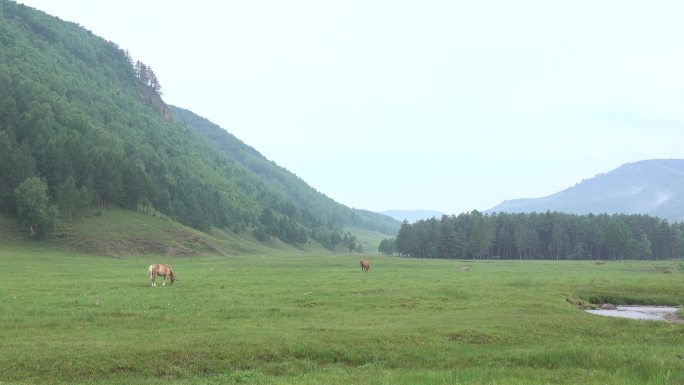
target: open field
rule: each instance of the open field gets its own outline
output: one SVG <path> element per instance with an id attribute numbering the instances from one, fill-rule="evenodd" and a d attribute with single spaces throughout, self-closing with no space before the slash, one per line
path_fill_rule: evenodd
<path id="1" fill-rule="evenodd" d="M 117 258 L 82 255 L 36 247 L 3 246 L 0 255 L 0 384 L 80 383 L 85 384 L 497 384 L 684 384 L 684 324 L 607 318 L 583 313 L 572 302 L 606 297 L 625 302 L 680 304 L 684 302 L 684 269 L 679 261 L 594 263 L 582 262 L 443 261 L 372 257 L 370 273 L 361 273 L 357 256 L 245 257 L 133 257 Z M 150 288 L 145 270 L 150 262 L 169 262 L 179 276 L 173 288 Z"/>

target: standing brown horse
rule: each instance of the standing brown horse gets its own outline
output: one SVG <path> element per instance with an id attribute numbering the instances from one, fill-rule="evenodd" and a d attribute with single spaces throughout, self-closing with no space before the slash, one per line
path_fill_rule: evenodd
<path id="1" fill-rule="evenodd" d="M 360 263 L 361 268 L 363 272 L 368 272 L 370 268 L 370 264 L 368 260 L 361 260 Z"/>
<path id="2" fill-rule="evenodd" d="M 165 264 L 151 264 L 148 269 L 148 275 L 153 287 L 156 287 L 156 283 L 155 281 L 157 276 L 163 276 L 163 286 L 165 286 L 167 275 L 170 280 L 170 285 L 174 285 L 173 284 L 175 280 L 175 276 L 173 271 L 169 265 Z"/>

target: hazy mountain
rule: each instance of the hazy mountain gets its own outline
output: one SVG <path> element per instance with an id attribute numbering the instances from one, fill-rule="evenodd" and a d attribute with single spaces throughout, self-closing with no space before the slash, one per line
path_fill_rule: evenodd
<path id="1" fill-rule="evenodd" d="M 684 221 L 684 159 L 657 159 L 625 164 L 612 171 L 582 181 L 576 185 L 554 194 L 540 198 L 517 199 L 505 201 L 489 210 L 487 212 L 535 212 L 554 211 L 579 214 L 602 213 L 646 214 L 663 218 L 673 221 Z"/>
<path id="2" fill-rule="evenodd" d="M 443 213 L 436 211 L 418 209 L 416 210 L 391 210 L 383 211 L 380 213 L 389 216 L 399 221 L 408 221 L 409 223 L 413 223 L 419 220 L 424 219 L 430 219 L 434 217 L 439 219 L 443 214 Z"/>

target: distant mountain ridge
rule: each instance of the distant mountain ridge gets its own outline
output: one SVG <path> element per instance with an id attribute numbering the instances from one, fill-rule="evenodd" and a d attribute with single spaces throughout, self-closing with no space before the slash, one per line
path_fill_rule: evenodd
<path id="1" fill-rule="evenodd" d="M 415 210 L 388 210 L 380 212 L 380 213 L 391 217 L 399 221 L 407 220 L 410 224 L 423 219 L 439 218 L 444 214 L 441 212 L 428 210 L 418 209 Z"/>
<path id="2" fill-rule="evenodd" d="M 605 174 L 599 174 L 557 193 L 544 197 L 507 200 L 485 212 L 508 212 L 513 213 L 554 211 L 578 214 L 600 213 L 615 214 L 645 214 L 679 222 L 684 221 L 684 159 L 654 159 L 625 164 Z"/>

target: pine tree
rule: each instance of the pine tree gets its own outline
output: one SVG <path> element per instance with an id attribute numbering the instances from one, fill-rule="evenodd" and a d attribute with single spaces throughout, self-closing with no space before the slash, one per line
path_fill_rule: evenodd
<path id="1" fill-rule="evenodd" d="M 159 83 L 155 73 L 148 66 L 149 72 L 150 84 L 151 88 L 158 94 L 161 95 L 161 87 Z"/>
<path id="2" fill-rule="evenodd" d="M 135 67 L 135 71 L 138 78 L 143 85 L 149 85 L 150 77 L 149 79 L 149 74 L 150 72 L 149 67 L 142 62 L 138 60 L 136 63 Z"/>
<path id="3" fill-rule="evenodd" d="M 151 67 L 138 60 L 134 66 L 135 73 L 139 80 L 142 84 L 151 88 L 159 95 L 162 95 L 161 86 L 156 75 Z"/>

